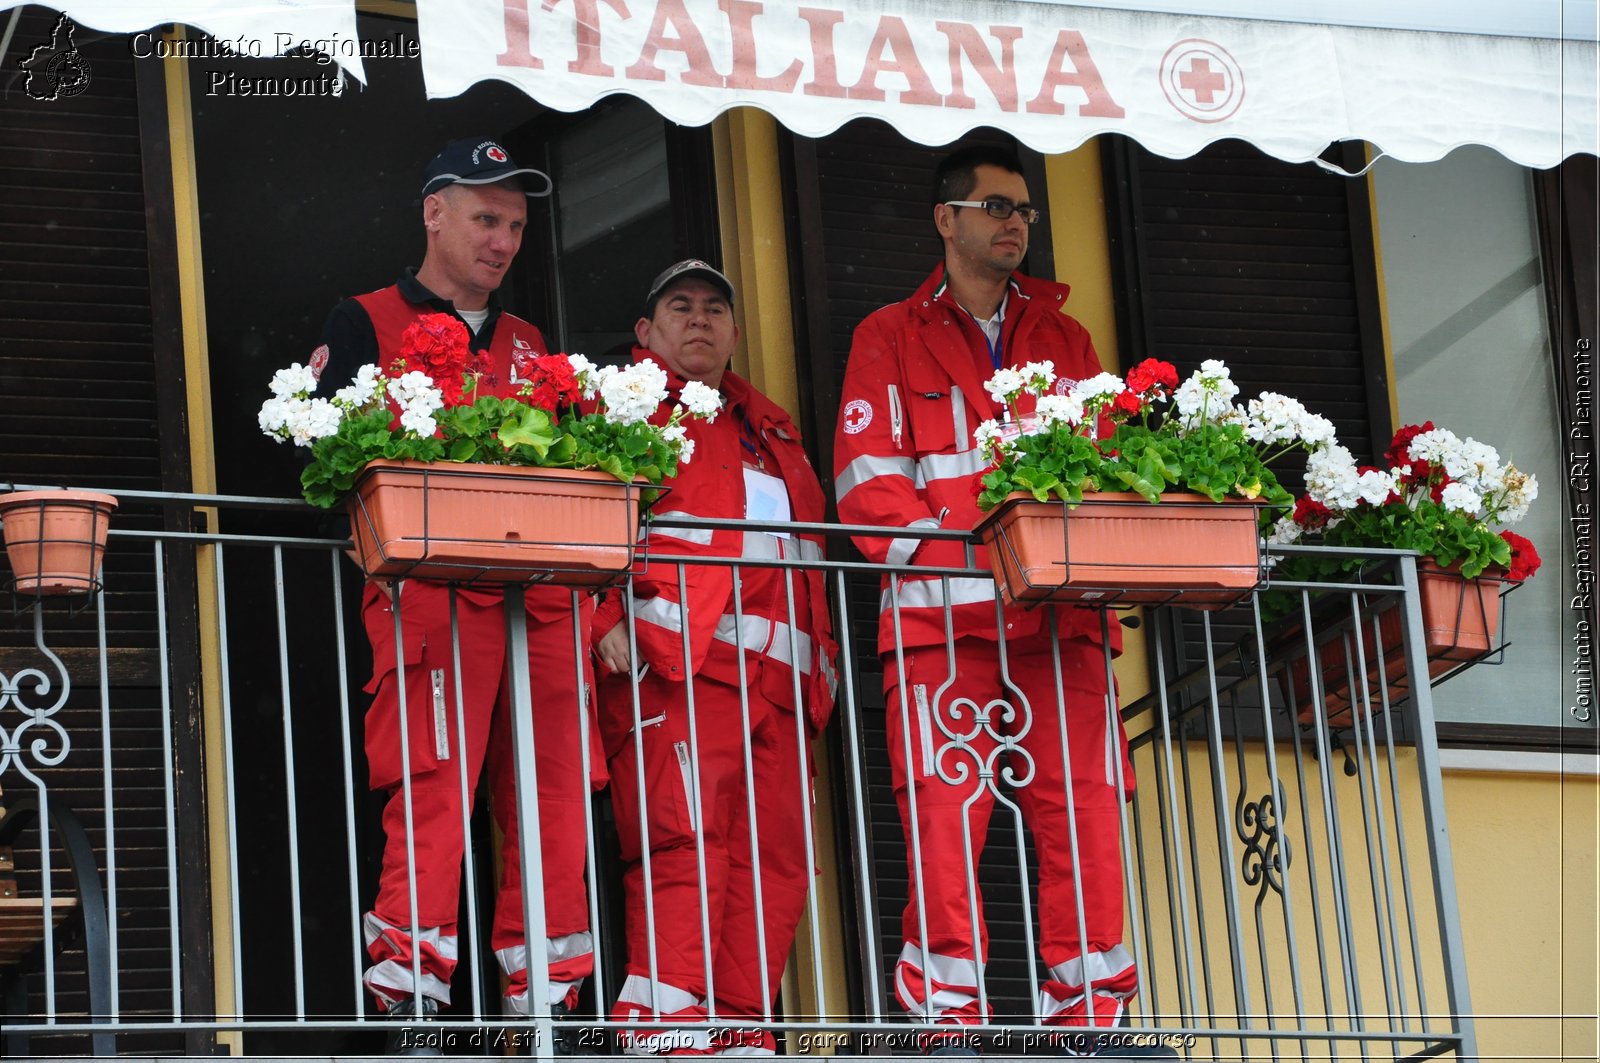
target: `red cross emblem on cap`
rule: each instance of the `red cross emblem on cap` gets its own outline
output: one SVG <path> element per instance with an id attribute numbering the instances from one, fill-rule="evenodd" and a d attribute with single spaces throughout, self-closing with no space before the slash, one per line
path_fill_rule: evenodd
<path id="1" fill-rule="evenodd" d="M 494 162 L 503 163 L 507 161 L 508 157 L 505 151 L 497 145 L 490 145 L 485 152 L 486 156 Z"/>

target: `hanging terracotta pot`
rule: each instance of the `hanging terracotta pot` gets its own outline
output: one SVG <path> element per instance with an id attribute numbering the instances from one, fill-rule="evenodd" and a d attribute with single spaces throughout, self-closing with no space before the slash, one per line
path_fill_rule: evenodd
<path id="1" fill-rule="evenodd" d="M 1368 702 L 1382 709 L 1384 684 L 1388 690 L 1388 702 L 1392 707 L 1411 692 L 1411 677 L 1407 669 L 1402 633 L 1403 614 L 1397 595 L 1370 596 L 1371 606 L 1362 608 L 1362 654 L 1358 658 L 1352 631 L 1324 643 L 1317 649 L 1325 709 L 1330 725 L 1348 726 Z M 1501 596 L 1518 585 L 1491 572 L 1471 580 L 1460 576 L 1459 566 L 1447 570 L 1424 560 L 1418 563 L 1419 600 L 1430 682 L 1490 653 L 1498 644 Z M 1303 656 L 1291 663 L 1290 670 L 1300 722 L 1309 723 L 1314 719 L 1307 659 Z M 1366 666 L 1366 683 L 1352 688 L 1350 679 L 1362 661 Z M 1294 636 L 1303 647 L 1303 633 Z M 1373 632 L 1374 616 L 1377 621 L 1377 638 Z"/>
<path id="2" fill-rule="evenodd" d="M 0 523 L 13 576 L 10 586 L 18 594 L 49 596 L 92 592 L 100 587 L 101 569 L 108 535 L 110 514 L 119 505 L 116 498 L 107 494 L 70 490 L 12 492 L 0 496 Z"/>
<path id="3" fill-rule="evenodd" d="M 642 480 L 628 485 L 603 472 L 471 464 L 374 461 L 361 473 L 347 504 L 361 569 L 373 577 L 414 577 L 475 583 L 544 582 L 594 587 L 615 581 L 631 569 L 638 532 L 641 489 L 650 486 Z"/>
<path id="4" fill-rule="evenodd" d="M 1188 607 L 1219 608 L 1245 599 L 1262 581 L 1261 548 L 1257 525 L 1258 505 L 1244 501 L 1216 503 L 1199 494 L 1170 494 L 1154 505 L 1135 493 L 1089 493 L 1079 506 L 1069 509 L 1060 502 L 1039 503 L 1028 494 L 1015 494 L 999 505 L 976 527 L 1006 603 L 1062 602 L 1089 605 L 1181 602 Z"/>

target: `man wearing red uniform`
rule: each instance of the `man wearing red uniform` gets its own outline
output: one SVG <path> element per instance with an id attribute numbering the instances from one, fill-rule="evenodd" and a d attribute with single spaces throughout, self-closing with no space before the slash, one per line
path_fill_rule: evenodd
<path id="1" fill-rule="evenodd" d="M 599 712 L 625 869 L 628 965 L 612 1018 L 642 1024 L 621 1034 L 622 1048 L 634 1054 L 773 1054 L 772 1035 L 740 1025 L 740 1021 L 770 1021 L 780 979 L 812 877 L 809 738 L 825 724 L 833 702 L 832 643 L 823 579 L 816 570 L 660 562 L 660 556 L 821 560 L 821 537 L 744 528 L 725 530 L 655 527 L 647 540 L 652 564 L 633 580 L 627 602 L 614 596 L 596 610 L 595 642 L 602 669 Z M 674 398 L 690 380 L 719 390 L 725 405 L 713 420 L 686 421 L 693 455 L 670 480 L 655 517 L 814 522 L 823 520 L 823 492 L 788 414 L 727 368 L 737 342 L 732 284 L 702 260 L 687 260 L 657 277 L 636 330 L 635 361 L 654 360 L 666 369 Z"/>
<path id="2" fill-rule="evenodd" d="M 493 813 L 504 832 L 503 867 L 490 942 L 508 978 L 506 1012 L 528 1014 L 527 961 L 505 670 L 521 664 L 507 659 L 502 594 L 499 588 L 455 588 L 453 632 L 450 585 L 409 578 L 391 587 L 367 582 L 362 614 L 375 659 L 364 737 L 372 787 L 390 794 L 382 816 L 386 837 L 378 897 L 362 923 L 372 964 L 364 978 L 380 1007 L 395 1018 L 427 1018 L 447 1003 L 458 952 L 456 927 L 466 819 L 481 770 L 487 765 Z M 471 350 L 486 357 L 489 368 L 479 379 L 480 393 L 514 395 L 532 357 L 548 353 L 537 327 L 501 311 L 494 297 L 523 238 L 528 196 L 549 194 L 551 182 L 537 170 L 517 168 L 501 145 L 482 137 L 451 142 L 427 167 L 422 194 L 427 249 L 422 265 L 390 287 L 342 301 L 332 312 L 310 364 L 330 392 L 348 383 L 362 364 L 384 364 L 398 353 L 405 328 L 425 314 L 450 314 L 468 328 Z M 551 1000 L 558 1010 L 569 1009 L 593 964 L 584 879 L 587 767 L 581 752 L 590 677 L 577 671 L 589 648 L 574 644 L 571 594 L 559 588 L 528 590 L 529 669 L 540 697 L 533 719 Z M 395 611 L 400 613 L 403 653 L 396 654 Z M 414 981 L 413 954 L 420 954 L 421 984 Z M 577 620 L 586 637 L 589 608 Z M 457 725 L 458 688 L 464 731 Z"/>
<path id="3" fill-rule="evenodd" d="M 1037 1007 L 1042 1023 L 1078 1027 L 1115 1027 L 1137 987 L 1133 959 L 1124 946 L 1117 759 L 1125 786 L 1133 785 L 1124 738 L 1107 690 L 1100 614 L 1090 610 L 1058 610 L 1061 698 L 1044 610 L 1005 609 L 998 629 L 994 581 L 918 575 L 918 567 L 966 567 L 963 542 L 859 537 L 856 544 L 871 561 L 906 569 L 884 582 L 879 627 L 894 786 L 907 840 L 910 883 L 895 987 L 901 1006 L 922 1021 L 963 1025 L 983 1023 L 977 986 L 988 944 L 975 875 L 995 796 L 978 774 L 1004 746 L 1015 779 L 1015 797 L 1034 836 L 1039 857 L 1040 948 L 1048 970 Z M 1049 360 L 1065 384 L 1102 371 L 1087 330 L 1061 311 L 1069 288 L 1016 273 L 1028 247 L 1029 225 L 1037 220 L 1017 157 L 1001 148 L 969 148 L 949 156 L 938 168 L 933 219 L 944 243 L 944 259 L 912 297 L 874 312 L 856 329 L 846 371 L 835 445 L 836 497 L 842 522 L 919 529 L 971 529 L 979 520 L 972 480 L 989 462 L 972 441 L 978 423 L 1007 416 L 982 387 L 998 368 Z M 938 1051 L 972 1053 L 955 1037 L 930 1040 Z M 954 629 L 954 667 L 945 648 L 947 615 Z M 970 861 L 963 838 L 963 806 L 973 840 Z M 1079 874 L 1074 875 L 1071 827 L 1075 823 Z M 992 704 L 1001 698 L 1016 709 L 1012 717 Z M 1119 652 L 1118 626 L 1111 623 L 1112 653 Z"/>

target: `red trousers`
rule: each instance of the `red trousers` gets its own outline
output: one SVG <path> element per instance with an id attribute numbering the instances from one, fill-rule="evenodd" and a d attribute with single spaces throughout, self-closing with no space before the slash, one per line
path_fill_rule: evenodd
<path id="1" fill-rule="evenodd" d="M 646 673 L 639 683 L 640 733 L 634 734 L 633 700 L 628 676 L 601 679 L 601 725 L 609 758 L 611 788 L 625 869 L 628 953 L 627 978 L 613 1013 L 613 1019 L 704 1024 L 714 1002 L 717 1019 L 761 1019 L 774 1001 L 811 880 L 812 864 L 805 843 L 811 796 L 811 764 L 794 715 L 763 697 L 755 662 L 747 689 L 749 728 L 741 717 L 739 688 L 704 678 L 692 680 L 696 726 L 691 739 L 686 685 Z M 624 1034 L 632 1051 L 717 1050 L 706 1029 Z M 748 744 L 753 790 L 747 783 L 745 749 Z M 648 844 L 649 884 L 646 888 L 644 855 Z M 642 826 L 639 775 L 644 777 Z"/>
<path id="2" fill-rule="evenodd" d="M 459 592 L 456 605 L 458 639 L 452 639 L 448 586 L 425 581 L 406 581 L 400 593 L 404 654 L 405 725 L 411 786 L 409 821 L 402 783 L 400 682 L 394 649 L 394 616 L 388 595 L 369 584 L 362 613 L 374 653 L 373 703 L 366 716 L 365 743 L 373 787 L 390 793 L 382 816 L 386 837 L 378 896 L 364 923 L 372 964 L 364 979 L 383 1007 L 418 991 L 448 1005 L 450 980 L 457 960 L 456 926 L 464 849 L 464 829 L 481 770 L 487 767 L 493 814 L 503 833 L 502 868 L 490 942 L 511 982 L 507 997 L 511 1010 L 526 1012 L 527 976 L 519 839 L 515 802 L 513 750 L 506 681 L 507 659 L 503 606 L 498 594 Z M 600 752 L 586 695 L 591 681 L 586 641 L 575 654 L 572 616 L 547 605 L 542 616 L 530 614 L 528 639 L 544 897 L 552 1002 L 565 998 L 593 970 L 585 887 L 588 764 L 583 757 L 583 732 L 590 731 L 592 759 Z M 421 951 L 422 986 L 413 985 L 412 949 Z M 460 658 L 459 699 L 464 731 L 457 721 L 457 644 Z M 416 910 L 411 907 L 409 868 L 415 866 Z M 584 633 L 589 625 L 586 605 L 580 618 Z"/>
<path id="3" fill-rule="evenodd" d="M 1037 1014 L 1045 1023 L 1086 1024 L 1092 1002 L 1093 1025 L 1115 1025 L 1137 985 L 1132 958 L 1123 946 L 1123 881 L 1119 839 L 1118 759 L 1126 788 L 1134 781 L 1119 721 L 1112 725 L 1102 650 L 1086 640 L 1061 641 L 1062 698 L 1058 698 L 1048 634 L 1008 643 L 1006 675 L 1002 673 L 997 642 L 975 638 L 957 639 L 953 669 L 946 647 L 920 647 L 904 652 L 904 691 L 898 655 L 884 655 L 889 748 L 895 792 L 907 841 L 909 900 L 903 915 L 903 949 L 896 969 L 896 995 L 908 1013 L 934 1021 L 981 1023 L 977 985 L 988 942 L 976 872 L 996 797 L 979 770 L 1010 778 L 1016 803 L 1034 838 L 1039 861 L 1039 946 L 1051 977 L 1042 985 Z M 1079 872 L 1074 871 L 1070 826 L 1075 819 Z M 1080 927 L 1076 909 L 1080 895 L 1085 919 Z M 1068 764 L 1073 816 L 1068 814 Z M 962 835 L 964 819 L 972 851 Z"/>

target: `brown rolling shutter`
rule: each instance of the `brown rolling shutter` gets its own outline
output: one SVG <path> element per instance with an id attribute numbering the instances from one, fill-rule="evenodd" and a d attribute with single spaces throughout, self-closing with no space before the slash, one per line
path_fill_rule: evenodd
<path id="1" fill-rule="evenodd" d="M 1168 160 L 1116 137 L 1106 154 L 1107 198 L 1112 217 L 1113 262 L 1120 267 L 1119 316 L 1125 364 L 1153 355 L 1175 363 L 1185 376 L 1207 358 L 1227 361 L 1244 396 L 1270 389 L 1292 395 L 1334 421 L 1341 441 L 1363 462 L 1382 452 L 1391 434 L 1366 181 L 1333 175 L 1312 164 L 1289 164 L 1266 156 L 1242 141 L 1221 141 L 1189 159 Z"/>
<path id="2" fill-rule="evenodd" d="M 0 110 L 0 348 L 0 483 L 88 486 L 111 491 L 183 489 L 187 472 L 165 477 L 163 455 L 188 454 L 184 423 L 166 403 L 172 381 L 161 381 L 153 325 L 151 262 L 134 60 L 123 37 L 105 38 L 80 28 L 75 40 L 91 72 L 88 86 L 78 95 L 52 100 L 31 99 L 11 74 Z M 163 762 L 155 579 L 149 542 L 113 541 L 104 565 L 115 827 L 120 1006 L 124 1018 L 172 1013 Z M 73 692 L 56 718 L 70 736 L 70 751 L 60 766 L 42 767 L 24 751 L 22 761 L 46 783 L 51 804 L 75 808 L 105 869 L 106 823 L 96 617 L 92 608 L 73 615 L 60 600 L 45 606 L 45 641 L 66 660 Z M 69 932 L 57 936 L 57 1011 L 64 1014 L 88 1012 L 82 936 Z M 34 650 L 31 615 L 21 612 L 0 626 L 0 673 L 50 665 Z M 50 40 L 57 12 L 35 7 L 24 10 L 13 34 L 10 57 Z M 39 833 L 29 828 L 17 842 L 18 875 L 22 894 L 38 896 Z M 170 1035 L 119 1037 L 122 1051 L 181 1051 L 183 1038 Z M 113 529 L 159 529 L 162 515 L 130 504 L 114 516 Z M 35 1037 L 33 1051 L 89 1051 L 88 1037 Z M 0 778 L 5 804 L 35 790 L 15 769 Z M 41 975 L 26 976 L 29 1015 L 45 1015 Z M 63 851 L 53 857 L 56 895 L 72 893 Z M 13 706 L 7 726 L 19 723 Z"/>

